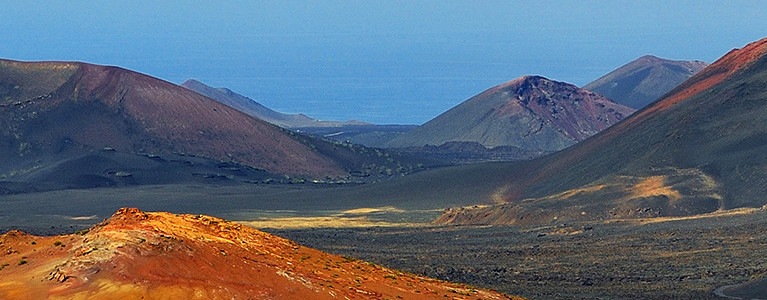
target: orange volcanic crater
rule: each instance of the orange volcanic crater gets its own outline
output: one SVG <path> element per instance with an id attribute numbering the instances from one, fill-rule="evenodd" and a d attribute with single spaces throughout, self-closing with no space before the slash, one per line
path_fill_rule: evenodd
<path id="1" fill-rule="evenodd" d="M 118 210 L 111 218 L 83 233 L 60 236 L 34 236 L 18 231 L 12 231 L 0 236 L 0 299 L 111 299 L 116 298 L 141 299 L 512 299 L 503 294 L 404 273 L 354 259 L 328 254 L 239 224 L 203 215 L 178 215 L 162 212 L 146 213 L 134 208 Z"/>

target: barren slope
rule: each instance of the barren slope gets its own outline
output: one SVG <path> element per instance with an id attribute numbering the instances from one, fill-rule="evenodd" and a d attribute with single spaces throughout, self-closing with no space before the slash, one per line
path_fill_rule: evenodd
<path id="1" fill-rule="evenodd" d="M 72 62 L 21 62 L 0 60 L 0 156 L 8 158 L 0 164 L 0 194 L 10 185 L 42 184 L 41 178 L 46 177 L 45 187 L 37 190 L 115 185 L 121 179 L 107 173 L 127 168 L 150 169 L 145 164 L 155 165 L 151 161 L 131 159 L 137 166 L 117 161 L 105 163 L 101 152 L 106 150 L 120 154 L 145 156 L 155 160 L 171 160 L 187 164 L 181 166 L 167 165 L 163 167 L 178 169 L 179 178 L 201 172 L 217 176 L 217 166 L 205 171 L 191 170 L 192 160 L 209 159 L 208 165 L 223 163 L 244 166 L 262 174 L 268 173 L 275 177 L 344 178 L 353 173 L 389 176 L 387 172 L 397 174 L 406 169 L 412 170 L 420 161 L 354 145 L 327 141 L 306 136 L 280 128 L 183 87 L 125 69 Z M 99 166 L 81 174 L 79 168 L 71 168 L 72 172 L 63 172 L 59 166 L 73 165 L 75 160 L 84 166 Z M 34 185 L 20 188 L 8 188 L 12 193 L 38 189 Z M 159 179 L 157 183 L 179 182 L 171 175 Z"/>
<path id="2" fill-rule="evenodd" d="M 707 66 L 706 62 L 696 61 L 677 61 L 664 59 L 650 55 L 646 55 L 626 64 L 590 83 L 582 88 L 605 96 L 621 104 L 637 109 L 643 108 L 695 74 Z"/>
<path id="3" fill-rule="evenodd" d="M 28 235 L 18 231 L 13 231 L 0 236 L 0 242 L 4 250 L 0 257 L 0 299 L 116 299 L 370 299 L 399 298 L 410 299 L 509 299 L 502 294 L 399 272 L 353 259 L 332 255 L 301 246 L 293 242 L 234 223 L 203 215 L 177 215 L 166 213 L 147 213 L 134 209 L 121 209 L 109 219 L 82 234 L 46 237 Z"/>
<path id="4" fill-rule="evenodd" d="M 509 176 L 508 183 L 496 190 L 497 200 L 506 204 L 475 209 L 449 211 L 439 222 L 450 223 L 557 223 L 575 219 L 601 219 L 692 215 L 740 207 L 758 207 L 767 203 L 763 196 L 767 190 L 767 159 L 763 154 L 767 149 L 767 72 L 767 38 L 729 53 L 670 92 L 667 96 L 605 131 L 560 153 L 510 169 L 508 174 L 525 174 Z"/>
<path id="5" fill-rule="evenodd" d="M 5 87 L 0 96 L 0 113 L 2 117 L 1 150 L 4 157 L 22 157 L 56 155 L 78 148 L 99 149 L 109 147 L 124 152 L 168 153 L 173 152 L 192 154 L 227 161 L 232 160 L 277 173 L 319 175 L 338 175 L 345 172 L 335 161 L 321 155 L 275 126 L 249 116 L 196 93 L 164 81 L 116 67 L 106 67 L 80 63 L 28 63 L 3 60 L 0 64 L 0 85 Z"/>
<path id="6" fill-rule="evenodd" d="M 429 145 L 441 145 L 447 142 L 456 141 L 477 142 L 487 147 L 512 146 L 527 150 L 557 151 L 576 143 L 616 123 L 633 112 L 633 109 L 617 104 L 606 98 L 578 88 L 570 84 L 554 81 L 538 76 L 525 76 L 492 88 L 462 103 L 419 127 L 396 138 L 387 145 L 391 147 L 405 147 Z"/>

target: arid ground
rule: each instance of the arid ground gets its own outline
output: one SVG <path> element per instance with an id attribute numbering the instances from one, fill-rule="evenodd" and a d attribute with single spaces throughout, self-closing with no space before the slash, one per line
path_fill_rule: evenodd
<path id="1" fill-rule="evenodd" d="M 554 227 L 525 228 L 506 226 L 399 227 L 277 229 L 267 230 L 273 233 L 322 250 L 375 262 L 390 267 L 447 280 L 468 283 L 534 299 L 580 299 L 584 298 L 621 299 L 719 299 L 713 292 L 717 287 L 739 283 L 763 276 L 767 269 L 767 235 L 759 234 L 767 230 L 767 212 L 763 209 L 746 209 L 724 214 L 714 214 L 699 218 L 616 221 L 605 223 L 562 224 Z"/>
<path id="2" fill-rule="evenodd" d="M 36 234 L 56 234 L 84 229 L 107 217 L 121 204 L 129 204 L 147 209 L 210 214 L 247 224 L 295 241 L 299 244 L 409 272 L 498 290 L 505 293 L 533 298 L 634 298 L 717 298 L 712 292 L 718 287 L 741 283 L 764 276 L 767 268 L 767 230 L 767 209 L 742 209 L 679 219 L 665 218 L 559 224 L 547 227 L 503 226 L 434 226 L 428 222 L 441 214 L 436 200 L 429 205 L 402 201 L 360 201 L 355 193 L 344 193 L 339 190 L 309 189 L 315 195 L 331 191 L 339 197 L 334 204 L 322 203 L 303 193 L 300 186 L 267 188 L 168 186 L 155 186 L 124 193 L 119 189 L 98 189 L 9 196 L 3 198 L 2 219 L 8 224 Z M 289 206 L 278 199 L 293 199 Z"/>

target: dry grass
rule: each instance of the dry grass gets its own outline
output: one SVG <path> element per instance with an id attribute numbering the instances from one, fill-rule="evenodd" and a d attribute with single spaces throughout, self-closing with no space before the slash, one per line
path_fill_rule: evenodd
<path id="1" fill-rule="evenodd" d="M 251 220 L 248 219 L 236 221 L 239 223 L 256 228 L 289 229 L 316 228 L 350 228 L 373 227 L 402 227 L 427 226 L 431 223 L 416 221 L 404 216 L 408 214 L 415 214 L 427 212 L 438 212 L 442 210 L 406 210 L 391 206 L 383 206 L 381 207 L 365 207 L 349 209 L 341 211 L 334 211 L 326 212 L 322 215 L 302 215 L 294 211 L 295 215 L 267 216 L 261 217 Z"/>
<path id="2" fill-rule="evenodd" d="M 346 210 L 341 213 L 344 215 L 360 215 L 378 213 L 401 213 L 406 211 L 392 206 L 383 206 L 385 207 L 363 208 L 359 208 Z"/>
<path id="3" fill-rule="evenodd" d="M 605 224 L 612 223 L 620 223 L 624 222 L 637 224 L 640 225 L 653 224 L 657 223 L 670 222 L 716 218 L 752 214 L 761 211 L 765 211 L 765 206 L 760 208 L 739 208 L 727 210 L 722 210 L 710 213 L 689 216 L 669 217 L 642 218 L 638 219 L 618 219 L 606 221 Z"/>
<path id="4" fill-rule="evenodd" d="M 651 176 L 644 179 L 640 182 L 634 185 L 631 189 L 631 194 L 630 198 L 641 198 L 661 196 L 665 196 L 672 201 L 680 200 L 683 196 L 677 191 L 666 185 L 667 176 Z"/>
<path id="5" fill-rule="evenodd" d="M 412 225 L 414 224 L 388 222 L 372 220 L 366 217 L 327 216 L 322 216 L 318 217 L 283 217 L 263 219 L 248 221 L 237 221 L 239 223 L 256 228 L 294 229 L 307 228 L 349 228 L 370 227 L 379 226 L 383 227 L 404 226 Z"/>

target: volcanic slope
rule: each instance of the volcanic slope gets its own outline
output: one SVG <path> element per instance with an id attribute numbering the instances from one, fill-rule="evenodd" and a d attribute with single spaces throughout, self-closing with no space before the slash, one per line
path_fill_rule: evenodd
<path id="1" fill-rule="evenodd" d="M 502 294 L 400 272 L 354 259 L 331 255 L 242 225 L 203 215 L 176 215 L 162 212 L 146 213 L 134 208 L 124 208 L 117 211 L 112 217 L 83 233 L 60 236 L 32 236 L 19 231 L 12 231 L 0 236 L 0 242 L 5 250 L 0 256 L 0 298 L 5 299 L 298 299 L 443 299 L 512 299 Z"/>
<path id="2" fill-rule="evenodd" d="M 536 76 L 525 76 L 489 89 L 449 110 L 417 128 L 398 137 L 386 145 L 390 147 L 415 147 L 427 145 L 439 146 L 447 142 L 477 142 L 486 147 L 512 146 L 527 150 L 557 151 L 576 143 L 616 123 L 631 114 L 635 110 L 615 103 L 608 99 L 570 84 L 559 82 Z"/>
<path id="3" fill-rule="evenodd" d="M 670 92 L 662 99 L 603 132 L 573 147 L 542 159 L 510 167 L 507 183 L 495 190 L 495 200 L 506 204 L 475 209 L 455 209 L 443 215 L 438 222 L 447 223 L 499 223 L 514 224 L 537 223 L 557 223 L 577 219 L 603 219 L 693 215 L 740 207 L 759 207 L 767 203 L 764 197 L 767 188 L 767 131 L 767 38 L 730 52 Z"/>
<path id="4" fill-rule="evenodd" d="M 180 85 L 194 91 L 252 116 L 284 128 L 309 127 L 337 127 L 347 125 L 365 125 L 367 123 L 351 121 L 347 122 L 325 121 L 314 119 L 302 114 L 285 114 L 270 109 L 251 99 L 236 93 L 226 88 L 214 88 L 196 80 L 190 79 Z"/>
<path id="5" fill-rule="evenodd" d="M 623 105 L 637 109 L 643 108 L 697 73 L 707 66 L 707 63 L 700 61 L 678 61 L 665 59 L 650 55 L 646 55 L 628 63 L 588 84 L 582 88 L 605 96 Z"/>
<path id="6" fill-rule="evenodd" d="M 69 162 L 79 160 L 77 165 L 87 166 L 90 161 L 97 160 L 95 169 L 103 169 L 117 165 L 121 167 L 143 164 L 144 160 L 115 163 L 115 157 L 104 157 L 103 150 L 126 154 L 143 154 L 153 159 L 162 160 L 169 156 L 183 156 L 209 159 L 215 162 L 231 162 L 273 174 L 319 178 L 347 176 L 351 172 L 357 172 L 365 165 L 383 166 L 391 157 L 356 147 L 323 141 L 293 133 L 243 113 L 183 87 L 121 68 L 69 62 L 21 62 L 0 60 L 0 155 L 6 158 L 0 166 L 0 179 L 7 181 L 34 181 L 44 177 L 55 180 L 60 176 L 86 177 L 75 181 L 88 182 L 70 187 L 90 186 L 91 181 L 113 182 L 116 174 L 91 174 L 69 175 L 81 168 L 58 169 Z M 186 163 L 196 165 L 196 161 L 175 157 Z M 394 162 L 392 168 L 396 168 L 399 162 Z"/>

